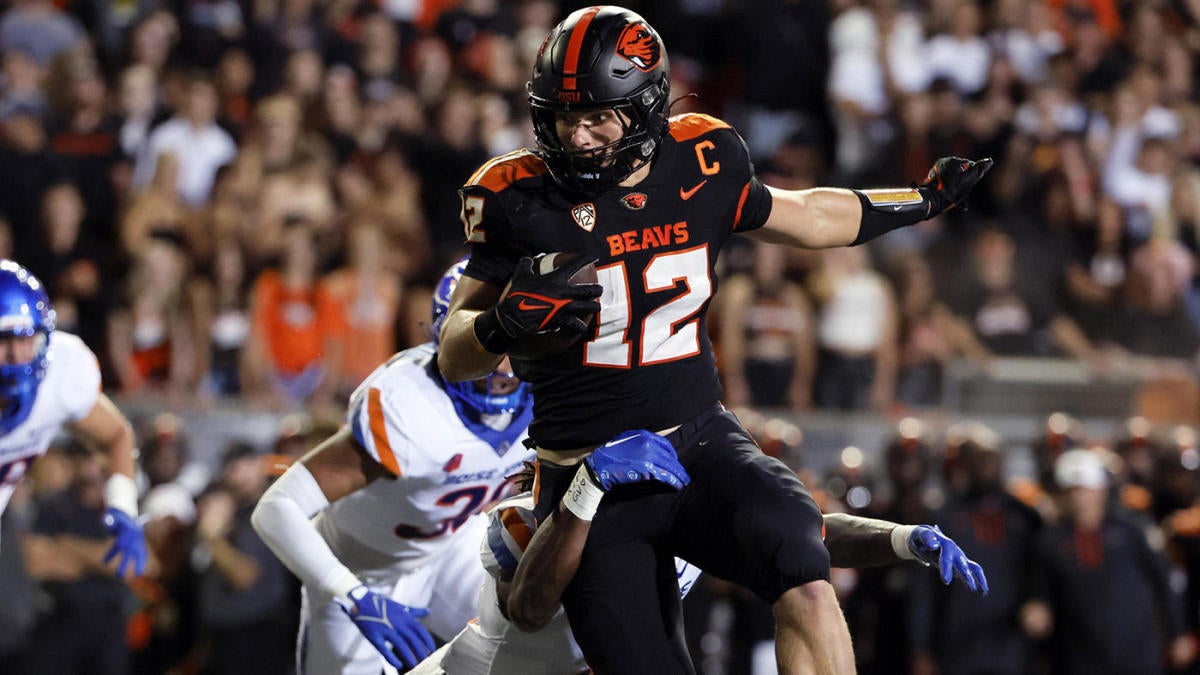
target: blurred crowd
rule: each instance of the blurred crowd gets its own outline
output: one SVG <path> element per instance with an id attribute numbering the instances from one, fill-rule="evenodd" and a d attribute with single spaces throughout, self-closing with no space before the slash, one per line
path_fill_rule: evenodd
<path id="1" fill-rule="evenodd" d="M 428 286 L 464 250 L 456 189 L 486 158 L 532 144 L 523 91 L 531 60 L 551 24 L 577 3 L 542 0 L 435 0 L 375 3 L 344 0 L 183 0 L 173 3 L 12 0 L 0 19 L 0 157 L 9 177 L 0 187 L 0 254 L 15 257 L 48 283 L 63 328 L 79 333 L 101 357 L 108 388 L 194 406 L 224 395 L 275 408 L 332 405 L 393 350 L 425 341 Z M 766 0 L 751 3 L 664 0 L 629 3 L 663 31 L 673 64 L 673 109 L 721 115 L 741 129 L 764 180 L 780 187 L 909 185 L 941 155 L 995 156 L 998 166 L 964 208 L 857 249 L 804 254 L 737 242 L 725 255 L 726 286 L 713 321 L 730 401 L 734 404 L 880 410 L 938 404 L 944 365 L 954 359 L 985 366 L 995 357 L 1052 356 L 1079 360 L 1100 377 L 1181 381 L 1194 389 L 1200 307 L 1196 254 L 1200 247 L 1200 110 L 1195 100 L 1200 7 L 1186 0 Z"/>
<path id="2" fill-rule="evenodd" d="M 533 57 L 551 25 L 582 3 L 547 0 L 7 0 L 0 24 L 0 256 L 18 259 L 48 285 L 62 329 L 81 335 L 100 358 L 107 389 L 187 409 L 232 396 L 241 405 L 336 416 L 353 386 L 395 351 L 428 340 L 429 285 L 464 251 L 456 190 L 486 158 L 533 144 L 523 90 Z M 673 111 L 720 115 L 741 130 L 764 182 L 782 187 L 909 185 L 941 155 L 996 158 L 996 167 L 963 208 L 858 248 L 804 253 L 737 240 L 727 250 L 711 325 L 729 405 L 760 408 L 919 411 L 939 405 L 946 364 L 959 360 L 985 367 L 1003 356 L 1077 359 L 1097 376 L 1168 384 L 1174 411 L 1200 422 L 1196 369 L 1200 355 L 1200 1 L 1187 0 L 649 0 L 626 2 L 659 29 L 671 51 Z M 1195 433 L 1140 422 L 1108 439 L 1087 439 L 1059 416 L 1034 449 L 1039 475 L 1014 487 L 1002 481 L 1009 446 L 982 427 L 954 427 L 935 438 L 904 431 L 876 468 L 848 450 L 836 474 L 809 477 L 834 507 L 909 522 L 939 522 L 990 574 L 993 594 L 982 603 L 909 567 L 839 576 L 866 672 L 1119 672 L 1087 660 L 1120 651 L 1137 674 L 1149 663 L 1190 664 L 1197 650 L 1185 636 L 1200 624 L 1200 520 Z M 103 467 L 76 447 L 64 446 L 36 464 L 35 480 L 5 514 L 0 610 L 0 672 L 94 672 L 128 657 L 136 672 L 283 672 L 290 660 L 296 585 L 247 525 L 248 509 L 283 460 L 245 445 L 228 447 L 215 480 L 186 474 L 186 440 L 167 416 L 142 423 L 141 448 L 155 572 L 130 590 L 103 571 L 93 519 Z M 707 672 L 747 673 L 769 622 L 751 600 L 711 584 L 707 602 L 689 600 L 697 661 Z M 291 428 L 275 454 L 294 457 L 312 438 Z M 1098 443 L 1108 448 L 1072 456 L 1056 478 L 1059 455 Z M 261 657 L 222 663 L 220 655 L 244 653 Z"/>
<path id="3" fill-rule="evenodd" d="M 1006 438 L 978 421 L 963 421 L 936 428 L 915 418 L 904 418 L 881 448 L 845 447 L 830 468 L 815 472 L 801 463 L 800 473 L 825 512 L 841 512 L 908 523 L 936 523 L 986 570 L 991 592 L 982 600 L 958 583 L 945 587 L 936 573 L 911 564 L 864 570 L 834 569 L 832 579 L 849 620 L 861 674 L 949 674 L 999 675 L 1199 673 L 1200 610 L 1200 441 L 1193 426 L 1163 425 L 1136 416 L 1097 436 L 1068 414 L 1053 413 L 1032 438 Z M 773 673 L 771 609 L 740 589 L 708 579 L 685 603 L 693 652 L 704 673 Z M 766 415 L 745 415 L 769 452 L 790 456 L 810 454 L 799 430 Z"/>
<path id="4" fill-rule="evenodd" d="M 869 516 L 903 523 L 935 523 L 987 571 L 991 593 L 981 601 L 960 585 L 944 586 L 938 575 L 911 564 L 869 570 L 834 570 L 833 581 L 850 622 L 861 673 L 1068 674 L 1200 673 L 1200 439 L 1192 425 L 1155 424 L 1143 417 L 1133 417 L 1099 433 L 1064 413 L 1051 413 L 1032 437 L 1006 438 L 979 421 L 959 421 L 936 428 L 915 418 L 904 418 L 882 448 L 845 447 L 832 467 L 820 473 L 801 468 L 800 472 L 825 511 Z M 717 586 L 713 602 L 733 602 L 751 606 L 734 615 L 758 616 L 751 641 L 761 653 L 766 608 L 742 597 L 740 591 Z M 803 442 L 797 430 L 760 431 L 761 436 L 775 441 L 764 448 L 787 455 Z M 721 673 L 752 672 L 752 661 L 736 661 L 734 645 L 718 650 Z M 741 659 L 755 658 L 741 642 Z M 750 416 L 758 424 L 770 423 L 770 417 Z"/>

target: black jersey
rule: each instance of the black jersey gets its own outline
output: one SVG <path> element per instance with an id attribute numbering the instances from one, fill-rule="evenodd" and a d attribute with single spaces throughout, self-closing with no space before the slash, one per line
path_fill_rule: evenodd
<path id="1" fill-rule="evenodd" d="M 503 287 L 507 283 L 520 256 L 565 250 L 597 258 L 598 279 L 604 290 L 596 327 L 568 351 L 535 361 L 512 359 L 515 372 L 532 386 L 535 416 L 529 434 L 541 447 L 563 450 L 601 444 L 624 430 L 640 428 L 657 430 L 679 425 L 717 402 L 721 392 L 704 316 L 717 287 L 715 266 L 719 250 L 731 233 L 761 227 L 771 209 L 770 193 L 755 176 L 744 142 L 728 124 L 706 115 L 690 114 L 673 117 L 648 176 L 634 187 L 616 187 L 598 195 L 574 195 L 557 186 L 539 157 L 525 149 L 492 160 L 482 166 L 461 190 L 463 223 L 473 251 L 465 275 Z"/>

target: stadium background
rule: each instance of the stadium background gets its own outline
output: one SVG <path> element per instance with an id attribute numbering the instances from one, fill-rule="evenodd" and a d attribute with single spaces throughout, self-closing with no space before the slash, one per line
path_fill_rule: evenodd
<path id="1" fill-rule="evenodd" d="M 742 131 L 764 181 L 782 187 L 908 185 L 941 154 L 997 158 L 966 212 L 954 212 L 853 250 L 802 253 L 738 242 L 723 255 L 724 281 L 710 317 L 728 397 L 765 446 L 803 472 L 827 507 L 911 522 L 940 522 L 988 571 L 994 592 L 985 600 L 938 588 L 917 568 L 837 574 L 863 672 L 1028 672 L 1070 672 L 1072 655 L 1106 649 L 1087 616 L 1129 636 L 1179 672 L 1195 672 L 1200 514 L 1197 498 L 1199 387 L 1200 108 L 1197 99 L 1200 3 L 1190 0 L 668 0 L 628 3 L 661 31 L 670 51 L 677 101 L 671 111 L 719 114 Z M 0 564 L 0 673 L 22 673 L 42 650 L 90 647 L 101 626 L 117 626 L 133 672 L 286 672 L 296 613 L 295 584 L 256 547 L 244 522 L 246 505 L 279 467 L 336 426 L 347 391 L 393 351 L 425 341 L 430 285 L 462 252 L 456 188 L 484 159 L 532 143 L 522 92 L 532 57 L 549 27 L 579 3 L 482 0 L 10 0 L 0 16 L 0 256 L 16 258 L 47 282 L 63 329 L 81 335 L 101 360 L 106 386 L 138 428 L 145 472 L 147 531 L 159 557 L 147 580 L 126 585 L 98 571 L 62 570 L 40 545 L 59 533 L 41 514 L 64 500 L 87 507 L 95 497 L 96 463 L 65 442 L 37 464 L 4 516 Z M 1066 518 L 1049 470 L 1059 452 L 1075 447 L 1097 448 L 1114 474 L 1109 508 L 1143 526 L 1156 559 L 1130 579 L 1105 563 L 1081 571 L 1072 593 L 1056 593 L 1037 542 Z M 712 582 L 687 603 L 695 660 L 705 673 L 749 673 L 769 652 L 770 612 L 734 590 Z M 222 542 L 258 561 L 251 579 L 213 561 Z M 1130 594 L 1153 621 L 1132 621 L 1111 599 Z M 1131 593 L 1138 584 L 1167 589 L 1160 598 Z"/>

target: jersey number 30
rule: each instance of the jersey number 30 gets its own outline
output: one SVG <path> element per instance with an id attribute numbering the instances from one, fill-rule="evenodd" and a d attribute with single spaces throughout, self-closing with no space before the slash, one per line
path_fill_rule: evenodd
<path id="1" fill-rule="evenodd" d="M 478 513 L 487 505 L 505 498 L 510 490 L 515 480 L 515 476 L 500 483 L 488 498 L 489 487 L 485 485 L 470 486 L 452 491 L 441 496 L 435 503 L 438 507 L 456 507 L 461 505 L 459 513 L 451 517 L 440 520 L 437 528 L 431 531 L 426 531 L 417 526 L 405 524 L 397 524 L 393 530 L 397 537 L 408 539 L 432 539 L 454 532 L 467 522 L 470 517 Z"/>
<path id="2" fill-rule="evenodd" d="M 630 284 L 624 261 L 597 268 L 598 282 L 604 287 L 597 336 L 584 345 L 584 363 L 589 366 L 623 368 L 632 366 L 634 340 L 637 342 L 637 365 L 647 365 L 667 362 L 694 356 L 700 352 L 699 320 L 697 316 L 704 304 L 712 296 L 713 286 L 709 273 L 707 245 L 656 255 L 644 269 L 642 283 L 646 294 L 675 289 L 682 280 L 684 287 L 683 292 L 646 314 L 631 341 L 629 334 L 631 319 Z"/>

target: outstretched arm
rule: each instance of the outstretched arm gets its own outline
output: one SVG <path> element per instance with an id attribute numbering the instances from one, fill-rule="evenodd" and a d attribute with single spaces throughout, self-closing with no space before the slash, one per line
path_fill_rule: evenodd
<path id="1" fill-rule="evenodd" d="M 969 559 L 953 540 L 943 534 L 936 526 L 914 525 L 907 526 L 887 521 L 841 514 L 826 514 L 824 520 L 826 529 L 825 542 L 830 553 L 832 566 L 848 568 L 870 567 L 890 564 L 906 560 L 914 560 L 937 568 L 944 583 L 949 584 L 956 575 L 973 591 L 987 593 L 988 587 L 985 574 L 981 566 Z"/>
<path id="2" fill-rule="evenodd" d="M 793 191 L 770 188 L 772 199 L 771 211 L 763 227 L 746 233 L 760 240 L 803 248 L 816 249 L 861 244 L 887 232 L 931 218 L 963 202 L 972 188 L 993 165 L 990 158 L 973 161 L 955 157 L 943 157 L 936 162 L 923 183 L 916 187 L 875 190 L 852 190 L 833 188 L 817 188 Z"/>

